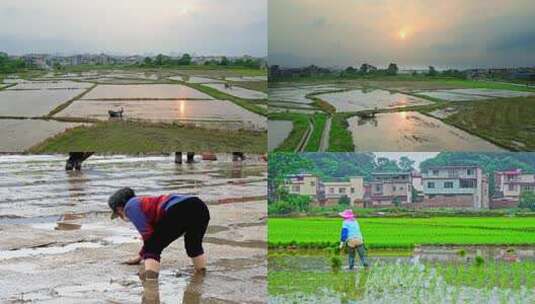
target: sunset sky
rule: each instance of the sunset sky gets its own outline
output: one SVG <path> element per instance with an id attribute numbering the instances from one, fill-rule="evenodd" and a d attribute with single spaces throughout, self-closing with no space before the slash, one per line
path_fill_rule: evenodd
<path id="1" fill-rule="evenodd" d="M 285 66 L 300 66 L 314 63 L 325 66 L 360 66 L 363 62 L 385 67 L 392 61 L 405 68 L 434 66 L 441 68 L 535 66 L 535 1 L 531 0 L 457 0 L 439 1 L 417 0 L 337 0 L 335 6 L 332 1 L 316 0 L 270 0 L 268 17 L 269 47 L 270 64 L 279 64 Z"/>
<path id="2" fill-rule="evenodd" d="M 202 55 L 242 55 L 267 56 L 267 0 L 138 0 L 40 0 L 32 1 L 10 0 L 0 0 L 0 50 L 12 54 L 35 53 L 43 52 L 54 53 L 108 52 L 129 54 L 136 53 L 149 53 L 192 52 Z"/>

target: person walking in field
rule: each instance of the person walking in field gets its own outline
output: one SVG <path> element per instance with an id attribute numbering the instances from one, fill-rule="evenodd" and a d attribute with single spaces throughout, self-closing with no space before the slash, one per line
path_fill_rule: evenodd
<path id="1" fill-rule="evenodd" d="M 132 222 L 143 238 L 143 245 L 138 255 L 125 263 L 133 266 L 142 262 L 139 274 L 144 290 L 142 303 L 159 303 L 158 279 L 160 268 L 160 256 L 162 251 L 175 240 L 184 235 L 184 242 L 187 255 L 191 258 L 196 274 L 204 274 L 206 270 L 206 256 L 202 245 L 204 236 L 210 219 L 209 209 L 199 197 L 176 194 L 171 194 L 156 196 L 136 196 L 131 188 L 126 187 L 115 192 L 109 199 L 108 203 L 113 212 L 112 219 L 119 217 L 124 220 Z"/>
<path id="2" fill-rule="evenodd" d="M 362 266 L 368 267 L 368 264 L 366 254 L 366 249 L 364 243 L 363 237 L 358 223 L 355 215 L 351 209 L 347 209 L 338 214 L 344 219 L 343 222 L 341 232 L 340 244 L 339 248 L 342 249 L 346 244 L 348 248 L 348 261 L 349 269 L 352 270 L 355 264 L 355 259 L 356 253 L 358 253 Z"/>

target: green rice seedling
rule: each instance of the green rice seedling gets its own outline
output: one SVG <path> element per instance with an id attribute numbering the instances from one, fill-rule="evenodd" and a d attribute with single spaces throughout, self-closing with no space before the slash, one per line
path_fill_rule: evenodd
<path id="1" fill-rule="evenodd" d="M 340 257 L 338 256 L 332 256 L 330 260 L 331 264 L 331 268 L 334 272 L 338 272 L 341 268 L 342 264 L 342 261 Z"/>
<path id="2" fill-rule="evenodd" d="M 482 266 L 484 263 L 485 262 L 483 257 L 479 255 L 477 256 L 476 256 L 474 261 L 476 266 Z"/>
<path id="3" fill-rule="evenodd" d="M 461 249 L 457 252 L 459 256 L 464 257 L 466 256 L 466 251 L 465 249 Z"/>

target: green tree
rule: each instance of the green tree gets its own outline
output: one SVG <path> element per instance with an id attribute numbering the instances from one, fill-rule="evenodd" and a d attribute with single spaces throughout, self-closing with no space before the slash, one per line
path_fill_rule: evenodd
<path id="1" fill-rule="evenodd" d="M 181 65 L 190 65 L 192 60 L 192 56 L 187 53 L 186 53 L 181 56 L 182 57 L 178 60 L 178 64 Z"/>
<path id="2" fill-rule="evenodd" d="M 415 169 L 414 166 L 416 162 L 413 160 L 412 160 L 406 156 L 402 156 L 401 158 L 400 156 L 399 165 L 400 169 L 404 171 L 412 171 Z"/>
<path id="3" fill-rule="evenodd" d="M 429 66 L 429 70 L 427 75 L 429 76 L 433 76 L 432 77 L 437 75 L 437 72 L 433 66 Z"/>
<path id="4" fill-rule="evenodd" d="M 523 191 L 521 194 L 520 198 L 519 207 L 522 208 L 527 208 L 533 211 L 535 211 L 535 192 L 531 191 Z"/>
<path id="5" fill-rule="evenodd" d="M 351 202 L 349 197 L 347 195 L 343 195 L 338 201 L 339 206 L 340 205 L 349 206 Z"/>
<path id="6" fill-rule="evenodd" d="M 397 75 L 399 68 L 398 70 L 397 64 L 394 63 L 390 63 L 387 69 L 387 75 L 393 76 Z"/>
<path id="7" fill-rule="evenodd" d="M 228 58 L 226 57 L 222 57 L 221 62 L 220 60 L 220 65 L 225 66 L 231 65 L 230 64 L 230 62 Z"/>
<path id="8" fill-rule="evenodd" d="M 153 61 L 151 57 L 146 57 L 143 62 L 145 66 L 146 65 L 149 66 L 153 64 Z"/>

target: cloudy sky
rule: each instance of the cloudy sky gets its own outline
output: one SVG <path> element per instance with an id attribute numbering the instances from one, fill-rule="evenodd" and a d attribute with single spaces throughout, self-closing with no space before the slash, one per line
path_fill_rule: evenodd
<path id="1" fill-rule="evenodd" d="M 496 66 L 535 66 L 535 0 L 455 0 L 441 1 L 419 0 L 338 0 L 334 1 L 314 0 L 270 0 L 268 9 L 269 53 L 270 64 L 280 64 L 286 66 L 296 66 L 315 63 L 325 66 L 358 66 L 363 63 L 385 66 L 392 61 L 403 67 L 426 67 L 431 64 L 443 68 L 485 67 Z"/>
<path id="2" fill-rule="evenodd" d="M 0 0 L 0 50 L 12 54 L 35 53 L 43 52 L 54 53 L 108 52 L 130 54 L 186 52 L 215 55 L 242 55 L 267 56 L 267 0 L 90 0 L 35 0 L 31 1 L 15 0 Z"/>

